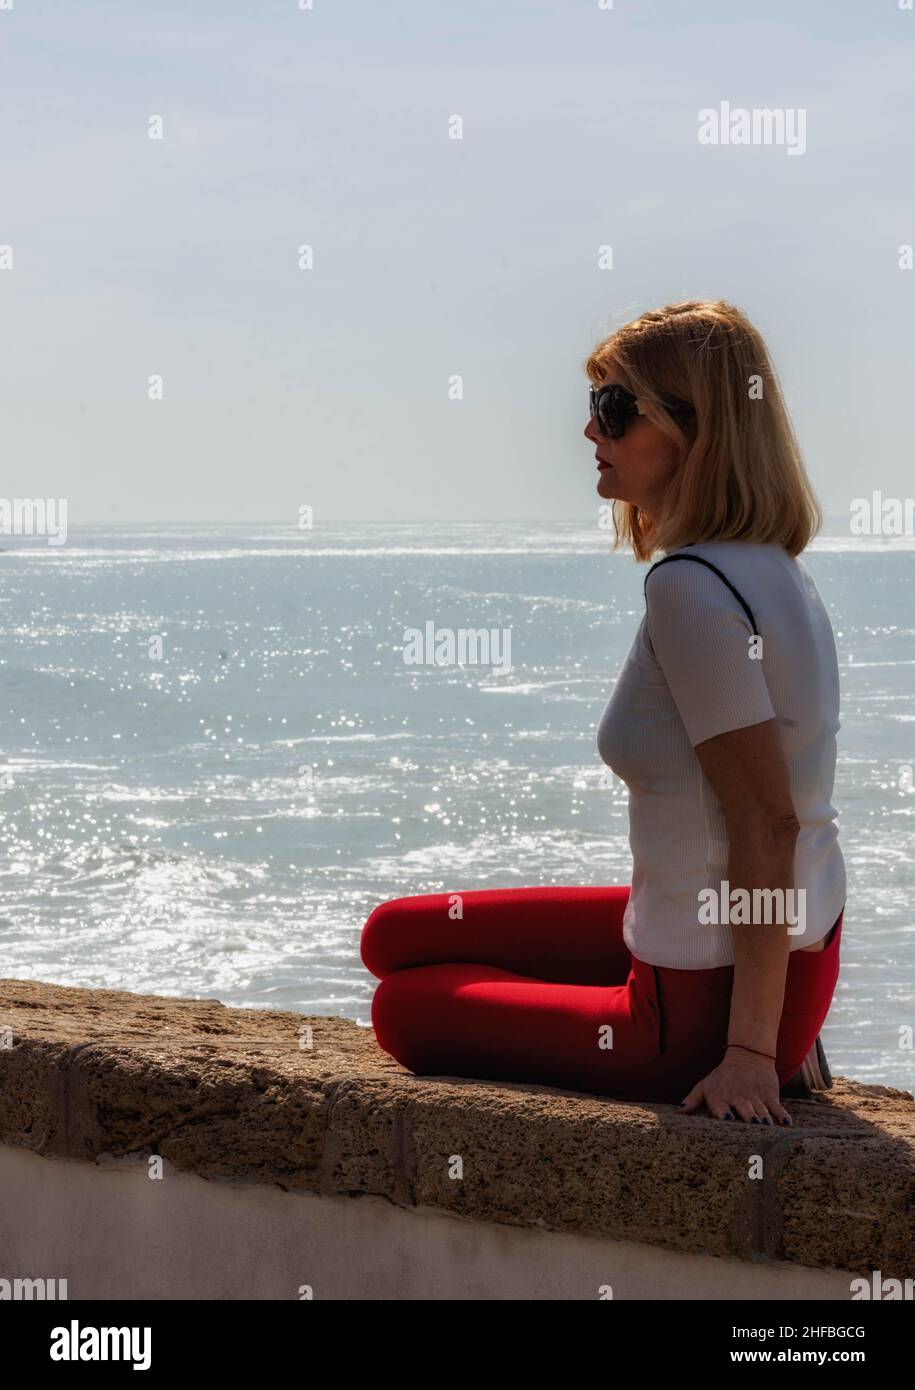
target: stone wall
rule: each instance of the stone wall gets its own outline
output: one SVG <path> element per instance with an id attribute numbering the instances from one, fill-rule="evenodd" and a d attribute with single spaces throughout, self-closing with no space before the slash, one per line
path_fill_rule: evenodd
<path id="1" fill-rule="evenodd" d="M 102 1170 L 127 1165 L 154 1191 L 157 1171 L 225 1184 L 333 1199 L 333 1210 L 358 1211 L 357 1197 L 385 1200 L 415 1232 L 419 1215 L 455 1218 L 491 1241 L 514 1230 L 624 1244 L 631 1252 L 691 1255 L 721 1269 L 721 1298 L 729 1295 L 734 1269 L 808 1272 L 811 1296 L 826 1296 L 812 1273 L 831 1271 L 837 1298 L 855 1274 L 910 1280 L 915 1273 L 915 1109 L 910 1093 L 838 1078 L 833 1090 L 786 1102 L 795 1128 L 752 1127 L 679 1114 L 672 1105 L 628 1103 L 546 1087 L 464 1079 L 413 1077 L 377 1047 L 372 1031 L 342 1019 L 223 1007 L 220 1003 L 67 988 L 29 981 L 0 981 L 0 1145 Z M 5 1190 L 9 1219 L 16 1218 L 12 1194 L 50 1171 L 22 1155 Z M 29 1259 L 28 1226 L 19 1225 L 18 1262 Z M 64 1201 L 68 1181 L 57 1164 L 55 1181 Z M 749 1176 L 761 1158 L 762 1178 Z"/>

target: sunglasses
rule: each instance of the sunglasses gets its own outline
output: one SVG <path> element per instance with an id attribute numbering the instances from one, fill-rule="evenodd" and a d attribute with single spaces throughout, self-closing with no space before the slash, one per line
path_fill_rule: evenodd
<path id="1" fill-rule="evenodd" d="M 637 397 L 620 385 L 614 384 L 598 388 L 590 387 L 590 409 L 592 419 L 596 419 L 603 436 L 615 439 L 622 438 L 629 420 L 644 413 L 639 407 Z M 670 414 L 694 414 L 694 407 L 676 398 L 661 398 L 660 403 Z"/>

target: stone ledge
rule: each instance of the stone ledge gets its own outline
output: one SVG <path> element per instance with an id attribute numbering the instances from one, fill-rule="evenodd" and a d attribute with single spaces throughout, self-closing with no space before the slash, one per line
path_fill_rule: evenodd
<path id="1" fill-rule="evenodd" d="M 384 1197 L 400 1206 L 429 1208 L 489 1223 L 626 1240 L 750 1261 L 772 1259 L 903 1279 L 915 1275 L 915 1102 L 908 1092 L 837 1078 L 832 1091 L 785 1103 L 796 1124 L 791 1131 L 723 1124 L 660 1104 L 636 1104 L 546 1087 L 462 1078 L 416 1078 L 379 1049 L 372 1032 L 344 1019 L 225 1007 L 218 1003 L 0 980 L 0 1031 L 12 1029 L 12 1047 L 0 1044 L 0 1141 L 41 1154 L 98 1163 L 154 1153 L 203 1178 L 276 1185 L 323 1195 Z M 748 1178 L 753 1154 L 764 1159 L 765 1178 Z M 463 1178 L 451 1176 L 456 1155 L 463 1164 Z"/>

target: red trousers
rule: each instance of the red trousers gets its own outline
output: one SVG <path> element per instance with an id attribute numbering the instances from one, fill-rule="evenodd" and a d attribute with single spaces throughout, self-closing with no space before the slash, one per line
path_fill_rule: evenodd
<path id="1" fill-rule="evenodd" d="M 529 1082 L 617 1097 L 679 1103 L 722 1059 L 727 1041 L 733 966 L 696 970 L 649 966 L 630 954 L 622 939 L 622 919 L 629 887 L 532 887 L 411 896 L 381 903 L 370 915 L 362 932 L 361 953 L 365 966 L 381 980 L 372 1000 L 372 1022 L 379 1045 L 413 1073 Z M 828 1013 L 838 975 L 842 913 L 820 952 L 797 950 L 790 953 L 775 1061 L 780 1085 L 794 1075 L 813 1044 Z M 455 899 L 462 905 L 462 917 L 454 916 Z"/>

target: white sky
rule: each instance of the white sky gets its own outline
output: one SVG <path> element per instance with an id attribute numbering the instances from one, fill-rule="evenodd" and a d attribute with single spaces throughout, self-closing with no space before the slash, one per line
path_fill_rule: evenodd
<path id="1" fill-rule="evenodd" d="M 826 513 L 846 516 L 853 496 L 910 491 L 915 272 L 897 269 L 899 245 L 915 242 L 915 15 L 892 0 L 655 0 L 619 0 L 607 11 L 594 0 L 318 0 L 305 12 L 295 0 L 16 1 L 0 14 L 0 245 L 13 246 L 14 269 L 0 271 L 0 371 L 6 496 L 68 497 L 71 521 L 293 519 L 304 502 L 322 518 L 587 518 L 597 512 L 593 450 L 583 438 L 588 387 L 580 365 L 593 343 L 616 323 L 670 299 L 723 296 L 745 308 L 767 337 Z M 795 158 L 783 147 L 700 147 L 697 113 L 726 99 L 734 107 L 805 107 L 807 152 Z M 297 269 L 299 244 L 314 246 L 315 270 Z M 464 400 L 448 400 L 449 375 L 464 376 Z M 614 270 L 596 268 L 600 245 L 613 245 Z M 164 400 L 146 398 L 151 374 L 163 375 Z M 448 118 L 462 116 L 464 140 L 448 140 Z M 147 138 L 150 116 L 163 117 L 164 140 Z"/>

